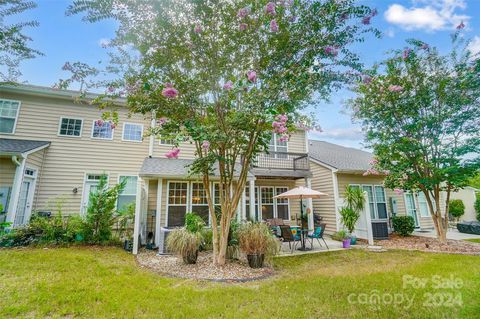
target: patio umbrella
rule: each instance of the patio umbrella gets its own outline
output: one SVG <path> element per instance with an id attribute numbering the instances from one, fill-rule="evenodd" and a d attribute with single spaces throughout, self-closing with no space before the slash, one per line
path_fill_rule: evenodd
<path id="1" fill-rule="evenodd" d="M 302 222 L 304 217 L 303 210 L 303 199 L 311 199 L 320 198 L 324 196 L 328 196 L 328 194 L 322 192 L 316 191 L 307 187 L 301 186 L 296 188 L 295 188 L 283 193 L 273 197 L 276 198 L 299 199 L 300 199 L 301 209 L 301 214 Z M 305 247 L 305 243 L 303 238 L 302 243 L 302 250 L 306 250 Z M 313 220 L 312 223 L 313 225 Z"/>

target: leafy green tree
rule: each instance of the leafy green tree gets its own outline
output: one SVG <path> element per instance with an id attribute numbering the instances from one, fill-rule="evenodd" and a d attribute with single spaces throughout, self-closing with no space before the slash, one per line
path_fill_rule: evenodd
<path id="1" fill-rule="evenodd" d="M 103 174 L 95 190 L 90 194 L 85 221 L 85 238 L 88 242 L 98 244 L 108 242 L 112 236 L 112 227 L 116 220 L 116 205 L 119 193 L 125 188 L 126 180 L 110 188 L 109 189 L 107 177 Z"/>
<path id="2" fill-rule="evenodd" d="M 128 95 L 128 105 L 133 113 L 154 114 L 159 125 L 149 133 L 175 140 L 177 145 L 164 156 L 175 159 L 182 154 L 178 146 L 183 141 L 192 141 L 196 151 L 196 160 L 190 168 L 191 174 L 201 176 L 207 195 L 213 233 L 214 263 L 224 265 L 230 226 L 245 186 L 250 165 L 257 154 L 266 150 L 272 133 L 277 133 L 285 142 L 298 125 L 303 128 L 314 125 L 299 113 L 307 103 L 314 103 L 329 96 L 330 92 L 358 76 L 361 66 L 357 55 L 349 49 L 352 43 L 362 40 L 365 33 L 375 30 L 368 25 L 376 12 L 351 0 L 339 1 L 300 0 L 271 2 L 265 1 L 219 1 L 177 0 L 123 1 L 107 2 L 99 0 L 74 1 L 67 14 L 86 13 L 85 19 L 92 22 L 107 18 L 116 19 L 120 25 L 112 45 L 119 49 L 129 47 L 139 55 L 137 67 L 127 67 L 123 77 L 108 88 L 109 97 Z M 210 190 L 210 178 L 215 170 L 220 177 L 219 181 L 221 214 L 217 219 Z M 103 100 L 101 106 L 108 107 L 108 100 Z"/>
<path id="3" fill-rule="evenodd" d="M 454 199 L 456 200 L 451 200 L 449 203 L 449 212 L 452 217 L 456 219 L 460 218 L 465 212 L 465 206 L 462 200 L 458 199 Z"/>
<path id="4" fill-rule="evenodd" d="M 361 122 L 366 133 L 366 140 L 372 148 L 376 157 L 366 174 L 386 174 L 385 185 L 391 189 L 422 191 L 425 195 L 438 237 L 442 241 L 446 240 L 450 196 L 451 192 L 465 186 L 478 168 L 480 164 L 480 76 L 480 59 L 466 49 L 466 43 L 462 42 L 458 32 L 452 36 L 454 48 L 450 54 L 442 55 L 437 50 L 418 40 L 408 40 L 408 48 L 394 51 L 392 56 L 368 72 L 357 88 L 357 97 L 351 101 L 354 117 Z M 445 201 L 442 200 L 442 191 L 446 194 Z"/>
<path id="5" fill-rule="evenodd" d="M 2 0 L 0 3 L 0 83 L 5 82 L 14 82 L 21 74 L 18 69 L 19 63 L 23 60 L 33 58 L 43 53 L 29 47 L 30 37 L 23 32 L 26 27 L 37 27 L 39 23 L 35 21 L 21 22 L 10 24 L 5 21 L 11 16 L 19 14 L 36 7 L 36 3 L 32 1 L 18 0 Z"/>
<path id="6" fill-rule="evenodd" d="M 469 185 L 470 186 L 475 188 L 480 189 L 480 173 L 478 173 L 470 180 Z"/>

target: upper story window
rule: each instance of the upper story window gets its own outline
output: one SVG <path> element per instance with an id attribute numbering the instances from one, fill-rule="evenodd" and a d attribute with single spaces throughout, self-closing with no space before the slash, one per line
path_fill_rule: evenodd
<path id="1" fill-rule="evenodd" d="M 66 136 L 79 137 L 81 136 L 82 126 L 82 119 L 66 118 L 62 117 L 60 121 L 59 131 L 58 134 L 62 136 Z"/>
<path id="2" fill-rule="evenodd" d="M 160 145 L 166 145 L 170 146 L 175 144 L 175 141 L 172 139 L 160 139 Z"/>
<path id="3" fill-rule="evenodd" d="M 99 139 L 113 139 L 113 132 L 114 130 L 111 123 L 102 120 L 98 120 L 93 122 L 92 137 L 92 138 Z"/>
<path id="4" fill-rule="evenodd" d="M 124 123 L 123 128 L 123 134 L 122 139 L 125 141 L 131 141 L 140 142 L 142 141 L 143 133 L 143 125 L 139 124 L 129 123 Z"/>
<path id="5" fill-rule="evenodd" d="M 19 101 L 8 100 L 4 99 L 0 99 L 0 133 L 9 134 L 13 134 L 15 130 L 16 124 L 18 117 L 20 105 Z"/>
<path id="6" fill-rule="evenodd" d="M 282 141 L 280 140 L 280 136 L 275 133 L 272 133 L 271 139 L 269 143 L 269 152 L 277 152 L 286 153 L 288 150 L 288 142 L 286 141 Z"/>

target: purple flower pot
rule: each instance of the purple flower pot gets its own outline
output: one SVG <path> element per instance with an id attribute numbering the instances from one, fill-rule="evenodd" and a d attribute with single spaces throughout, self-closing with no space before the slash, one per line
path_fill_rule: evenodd
<path id="1" fill-rule="evenodd" d="M 351 239 L 349 237 L 348 239 L 344 239 L 343 242 L 343 248 L 350 248 Z"/>

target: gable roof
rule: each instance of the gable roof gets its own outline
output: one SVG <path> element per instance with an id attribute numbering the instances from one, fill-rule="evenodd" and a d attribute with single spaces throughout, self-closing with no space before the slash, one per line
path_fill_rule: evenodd
<path id="1" fill-rule="evenodd" d="M 325 142 L 326 141 L 309 140 L 309 154 L 310 158 L 333 168 L 341 172 L 363 173 L 364 172 L 371 167 L 370 162 L 373 158 L 373 154 L 371 153 L 353 148 L 345 147 L 336 144 Z"/>
<path id="2" fill-rule="evenodd" d="M 45 141 L 24 140 L 14 139 L 8 139 L 0 138 L 0 153 L 5 154 L 11 154 L 13 155 L 18 154 L 20 155 L 28 152 L 34 150 L 49 146 L 51 142 Z"/>

